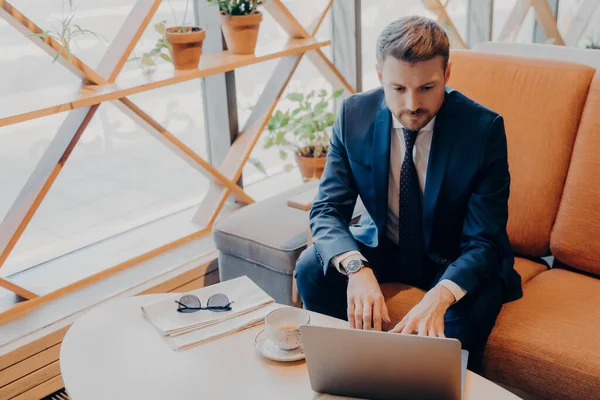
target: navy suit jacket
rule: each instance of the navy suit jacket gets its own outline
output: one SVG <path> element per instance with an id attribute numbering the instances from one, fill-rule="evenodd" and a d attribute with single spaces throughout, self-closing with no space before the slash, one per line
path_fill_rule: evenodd
<path id="1" fill-rule="evenodd" d="M 469 293 L 493 276 L 499 276 L 506 286 L 506 302 L 522 296 L 520 275 L 514 270 L 514 259 L 506 230 L 510 179 L 508 166 L 506 136 L 502 117 L 453 89 L 446 88 L 443 104 L 437 114 L 430 152 L 423 203 L 423 230 L 426 255 L 433 262 L 438 264 L 441 272 L 439 280 L 450 279 Z M 360 251 L 356 241 L 375 249 L 386 231 L 392 115 L 385 102 L 383 88 L 354 95 L 344 101 L 333 129 L 326 165 L 310 214 L 310 223 L 319 260 L 325 270 L 334 256 L 352 250 Z M 349 226 L 358 195 L 367 210 L 356 225 Z"/>

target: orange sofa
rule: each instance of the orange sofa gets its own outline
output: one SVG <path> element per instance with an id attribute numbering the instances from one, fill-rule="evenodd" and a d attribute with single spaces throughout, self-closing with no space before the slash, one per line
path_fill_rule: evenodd
<path id="1" fill-rule="evenodd" d="M 489 339 L 485 355 L 485 375 L 490 379 L 538 397 L 552 399 L 600 399 L 600 219 L 600 73 L 588 66 L 572 63 L 457 51 L 450 56 L 453 62 L 450 86 L 503 115 L 505 120 L 509 151 L 509 166 L 512 178 L 509 205 L 508 233 L 516 256 L 515 267 L 522 277 L 524 295 L 522 299 L 505 304 Z M 386 284 L 383 289 L 393 319 L 397 321 L 424 295 L 420 290 L 397 284 Z M 549 269 L 542 257 L 554 255 L 554 265 Z"/>

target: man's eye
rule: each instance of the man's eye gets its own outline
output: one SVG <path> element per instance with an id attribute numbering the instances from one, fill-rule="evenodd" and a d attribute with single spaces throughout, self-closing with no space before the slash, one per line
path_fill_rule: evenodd
<path id="1" fill-rule="evenodd" d="M 402 87 L 397 87 L 396 86 L 395 91 L 400 92 L 404 91 L 406 89 Z"/>
<path id="2" fill-rule="evenodd" d="M 424 92 L 425 91 L 428 91 L 434 88 L 432 87 L 434 86 L 427 86 L 422 88 Z"/>

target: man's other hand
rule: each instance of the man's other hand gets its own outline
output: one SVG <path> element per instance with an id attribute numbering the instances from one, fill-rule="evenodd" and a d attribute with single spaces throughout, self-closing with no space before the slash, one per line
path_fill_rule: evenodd
<path id="1" fill-rule="evenodd" d="M 445 337 L 444 332 L 444 316 L 447 310 L 455 301 L 454 295 L 444 285 L 437 285 L 428 292 L 423 298 L 390 332 L 409 334 L 416 333 L 420 336 Z"/>
<path id="2" fill-rule="evenodd" d="M 348 319 L 351 328 L 382 331 L 382 321 L 391 322 L 382 292 L 378 282 L 371 268 L 363 268 L 357 272 L 349 275 L 349 279 L 347 291 L 347 299 L 348 307 L 347 311 Z"/>

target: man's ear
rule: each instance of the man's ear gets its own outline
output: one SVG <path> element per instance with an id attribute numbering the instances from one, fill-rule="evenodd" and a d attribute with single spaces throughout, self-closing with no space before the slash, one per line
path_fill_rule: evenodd
<path id="1" fill-rule="evenodd" d="M 382 78 L 381 68 L 380 64 L 376 64 L 376 68 L 378 79 L 381 85 L 383 85 Z"/>
<path id="2" fill-rule="evenodd" d="M 451 72 L 452 62 L 453 61 L 449 60 L 446 68 L 445 75 L 445 84 L 447 84 L 450 78 Z"/>

